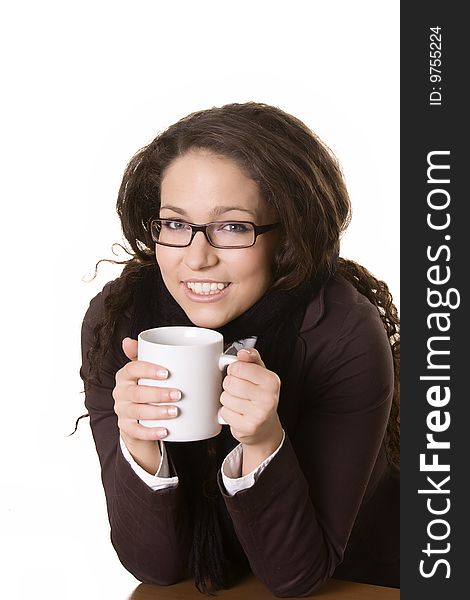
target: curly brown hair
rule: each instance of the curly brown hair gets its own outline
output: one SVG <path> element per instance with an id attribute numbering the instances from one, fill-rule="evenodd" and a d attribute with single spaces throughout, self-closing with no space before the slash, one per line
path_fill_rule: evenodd
<path id="1" fill-rule="evenodd" d="M 376 307 L 387 333 L 393 357 L 394 371 L 394 395 L 386 433 L 386 447 L 389 460 L 398 465 L 400 444 L 399 354 L 400 350 L 398 313 L 387 285 L 356 262 L 338 257 L 340 238 L 350 221 L 351 207 L 343 176 L 337 160 L 329 148 L 300 120 L 276 107 L 262 103 L 249 102 L 229 104 L 191 113 L 166 129 L 133 156 L 126 168 L 119 191 L 116 207 L 123 233 L 132 250 L 126 249 L 131 258 L 121 261 L 102 259 L 95 265 L 95 277 L 99 263 L 103 261 L 126 265 L 105 301 L 103 319 L 94 329 L 95 342 L 89 354 L 91 369 L 85 381 L 85 393 L 94 379 L 99 380 L 99 371 L 118 318 L 131 301 L 135 282 L 142 267 L 155 262 L 154 244 L 148 226 L 149 218 L 158 216 L 160 205 L 160 186 L 166 168 L 177 158 L 192 150 L 203 149 L 235 161 L 246 174 L 257 183 L 265 201 L 276 209 L 282 226 L 282 238 L 274 260 L 273 289 L 293 289 L 312 276 L 328 273 L 334 268 Z"/>

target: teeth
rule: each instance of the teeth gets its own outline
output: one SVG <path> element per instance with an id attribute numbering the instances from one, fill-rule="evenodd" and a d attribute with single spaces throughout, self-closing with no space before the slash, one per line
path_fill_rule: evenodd
<path id="1" fill-rule="evenodd" d="M 230 284 L 229 283 L 202 282 L 187 282 L 187 287 L 197 294 L 206 295 L 213 295 L 218 293 Z"/>

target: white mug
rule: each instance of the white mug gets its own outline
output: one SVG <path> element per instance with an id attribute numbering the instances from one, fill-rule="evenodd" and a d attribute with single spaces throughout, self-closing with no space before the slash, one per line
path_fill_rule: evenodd
<path id="1" fill-rule="evenodd" d="M 223 354 L 223 337 L 219 332 L 209 329 L 190 326 L 170 326 L 154 328 L 141 332 L 138 337 L 138 360 L 154 363 L 167 369 L 170 375 L 164 380 L 139 378 L 138 384 L 143 385 L 174 388 L 181 391 L 182 398 L 174 404 L 178 407 L 178 416 L 170 419 L 146 420 L 138 421 L 145 427 L 166 427 L 168 434 L 164 441 L 194 441 L 211 438 L 219 434 L 221 430 L 221 425 L 226 424 L 219 414 L 223 375 L 225 367 L 238 360 L 236 356 Z M 169 403 L 159 403 L 166 406 Z"/>

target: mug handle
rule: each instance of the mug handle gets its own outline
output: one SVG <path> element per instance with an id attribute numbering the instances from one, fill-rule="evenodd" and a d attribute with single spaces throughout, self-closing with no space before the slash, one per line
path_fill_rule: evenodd
<path id="1" fill-rule="evenodd" d="M 237 357 L 232 355 L 222 354 L 219 358 L 218 364 L 220 371 L 222 371 L 230 364 L 237 361 L 238 359 Z M 228 425 L 222 417 L 218 413 L 217 419 L 220 425 Z"/>

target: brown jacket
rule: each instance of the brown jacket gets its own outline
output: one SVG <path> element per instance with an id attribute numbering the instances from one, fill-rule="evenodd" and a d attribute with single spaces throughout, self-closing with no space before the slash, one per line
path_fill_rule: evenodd
<path id="1" fill-rule="evenodd" d="M 393 391 L 393 364 L 386 334 L 376 309 L 351 284 L 336 276 L 307 307 L 292 361 L 293 381 L 289 392 L 302 398 L 296 409 L 284 406 L 283 427 L 289 432 L 282 447 L 253 486 L 230 497 L 224 488 L 219 471 L 218 484 L 237 535 L 254 573 L 277 596 L 300 596 L 312 593 L 331 577 L 399 587 L 399 471 L 388 464 L 383 442 Z M 115 374 L 128 360 L 121 348 L 121 340 L 129 334 L 131 314 L 127 311 L 118 322 L 113 343 L 101 372 L 102 383 L 91 388 L 85 401 L 100 462 L 111 530 L 111 541 L 124 567 L 142 582 L 168 585 L 185 577 L 190 534 L 186 517 L 185 500 L 180 487 L 155 492 L 138 477 L 122 455 L 112 392 L 115 385 Z M 91 301 L 82 325 L 82 379 L 89 369 L 86 353 L 92 344 L 92 328 L 101 315 L 104 299 L 109 292 L 111 281 Z"/>

